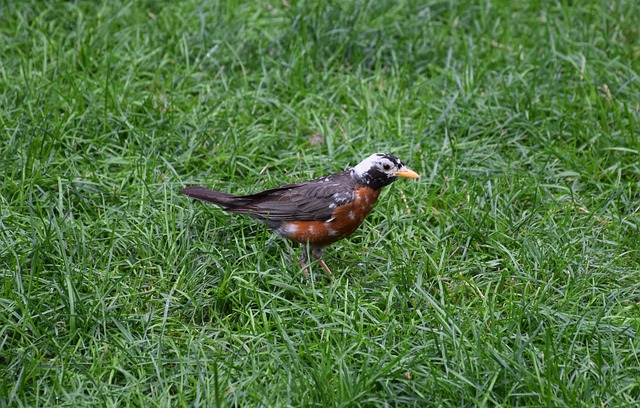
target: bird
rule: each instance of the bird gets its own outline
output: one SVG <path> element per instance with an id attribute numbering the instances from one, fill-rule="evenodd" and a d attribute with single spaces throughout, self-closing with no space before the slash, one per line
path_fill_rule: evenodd
<path id="1" fill-rule="evenodd" d="M 256 193 L 247 195 L 235 195 L 210 189 L 200 186 L 189 186 L 181 189 L 180 193 L 193 199 L 215 204 L 227 212 L 247 215 L 264 223 L 278 235 L 289 240 L 309 246 L 309 251 L 329 276 L 333 278 L 333 274 L 322 258 L 324 248 L 354 233 L 374 207 L 382 189 L 400 178 L 416 179 L 420 177 L 416 172 L 410 169 L 397 157 L 387 153 L 374 153 L 349 170 L 317 178 L 309 181 L 283 185 Z M 303 250 L 298 259 L 306 277 L 308 259 L 307 252 Z"/>

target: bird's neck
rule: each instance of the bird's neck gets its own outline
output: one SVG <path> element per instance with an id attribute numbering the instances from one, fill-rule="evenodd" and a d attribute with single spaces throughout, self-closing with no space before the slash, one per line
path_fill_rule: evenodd
<path id="1" fill-rule="evenodd" d="M 355 181 L 357 185 L 369 187 L 375 190 L 379 190 L 395 181 L 395 178 L 389 177 L 386 174 L 379 172 L 376 173 L 373 169 L 358 176 L 357 171 L 351 170 L 350 174 Z"/>

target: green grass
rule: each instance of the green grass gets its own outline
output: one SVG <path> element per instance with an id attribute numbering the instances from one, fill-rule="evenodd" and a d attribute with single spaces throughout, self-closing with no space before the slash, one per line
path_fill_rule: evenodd
<path id="1" fill-rule="evenodd" d="M 0 34 L 0 405 L 27 406 L 478 406 L 625 406 L 640 401 L 640 30 L 640 8 L 632 1 L 393 1 L 129 2 L 57 1 L 5 1 Z M 263 225 L 187 199 L 177 193 L 186 183 L 242 193 L 339 171 L 378 150 L 396 154 L 424 177 L 417 182 L 400 181 L 384 191 L 377 208 L 355 235 L 332 246 L 324 257 L 338 278 L 329 283 L 316 263 L 314 280 L 306 281 L 294 260 L 300 249 L 273 236 Z"/>

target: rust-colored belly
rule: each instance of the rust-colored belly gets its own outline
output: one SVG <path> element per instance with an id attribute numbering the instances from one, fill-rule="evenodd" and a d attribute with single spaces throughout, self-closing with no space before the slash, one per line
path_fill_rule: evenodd
<path id="1" fill-rule="evenodd" d="M 308 243 L 313 246 L 323 247 L 331 244 L 352 234 L 362 223 L 371 210 L 373 209 L 380 193 L 380 190 L 374 190 L 368 187 L 360 187 L 356 192 L 354 202 L 336 208 L 333 213 L 332 218 L 326 221 L 290 221 L 284 222 L 279 231 L 282 236 L 291 240 L 302 243 Z"/>

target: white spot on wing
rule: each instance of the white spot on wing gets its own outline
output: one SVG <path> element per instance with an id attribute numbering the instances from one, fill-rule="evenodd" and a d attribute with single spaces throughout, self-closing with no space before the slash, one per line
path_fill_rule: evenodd
<path id="1" fill-rule="evenodd" d="M 329 236 L 335 236 L 339 233 L 336 230 L 329 228 L 327 230 Z"/>
<path id="2" fill-rule="evenodd" d="M 353 211 L 349 211 L 349 214 L 348 215 L 351 220 L 355 220 L 356 218 L 356 216 L 354 212 Z"/>
<path id="3" fill-rule="evenodd" d="M 333 194 L 332 197 L 337 205 L 342 205 L 347 203 L 351 201 L 352 197 L 352 193 L 348 192 L 339 192 Z"/>

